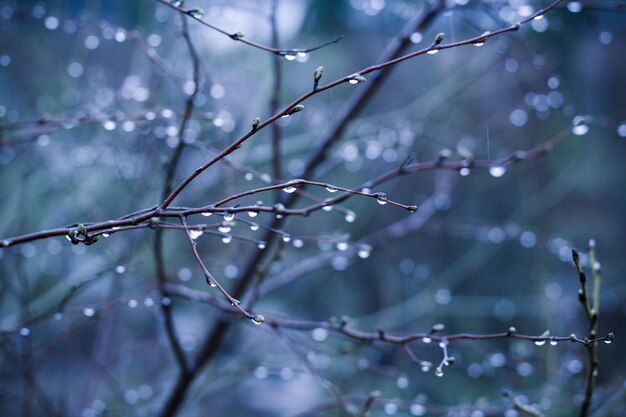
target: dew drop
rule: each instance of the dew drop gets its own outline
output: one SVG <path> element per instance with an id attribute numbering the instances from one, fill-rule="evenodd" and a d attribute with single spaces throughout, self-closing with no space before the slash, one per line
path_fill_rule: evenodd
<path id="1" fill-rule="evenodd" d="M 579 115 L 573 118 L 573 124 L 572 133 L 575 135 L 581 136 L 586 134 L 589 130 L 589 126 L 587 123 L 587 117 L 585 116 Z"/>
<path id="2" fill-rule="evenodd" d="M 22 327 L 19 332 L 20 332 L 20 335 L 24 337 L 28 337 L 31 333 L 30 329 L 26 327 Z"/>
<path id="3" fill-rule="evenodd" d="M 490 175 L 496 178 L 502 177 L 506 172 L 506 168 L 503 166 L 493 166 L 489 168 L 489 171 Z"/>
<path id="4" fill-rule="evenodd" d="M 377 201 L 380 205 L 384 205 L 388 203 L 387 195 L 386 194 L 381 192 L 382 193 L 377 193 L 376 197 Z"/>
<path id="5" fill-rule="evenodd" d="M 212 215 L 214 213 L 210 212 L 202 212 L 201 215 L 205 217 L 208 217 Z"/>
<path id="6" fill-rule="evenodd" d="M 433 340 L 429 337 L 426 336 L 422 338 L 422 342 L 426 344 L 430 344 L 432 341 Z"/>
<path id="7" fill-rule="evenodd" d="M 433 55 L 438 53 L 440 51 L 437 49 L 433 49 L 428 51 L 427 50 L 427 54 Z"/>
<path id="8" fill-rule="evenodd" d="M 354 85 L 359 83 L 359 81 L 355 79 L 351 79 L 347 82 L 350 84 Z"/>
<path id="9" fill-rule="evenodd" d="M 285 187 L 282 190 L 287 193 L 292 193 L 296 191 L 296 187 L 292 186 L 293 185 L 289 185 Z"/>
<path id="10" fill-rule="evenodd" d="M 110 236 L 110 234 L 108 233 L 104 233 L 101 235 L 105 238 L 111 237 Z"/>
<path id="11" fill-rule="evenodd" d="M 545 345 L 546 341 L 544 340 L 538 340 L 534 342 L 536 346 L 541 346 Z"/>
<path id="12" fill-rule="evenodd" d="M 251 223 L 250 226 L 250 230 L 254 231 L 258 230 L 260 226 L 259 225 L 255 223 Z"/>
<path id="13" fill-rule="evenodd" d="M 286 243 L 291 241 L 291 239 L 290 235 L 286 234 L 283 234 L 282 239 Z"/>
<path id="14" fill-rule="evenodd" d="M 296 59 L 297 55 L 293 53 L 288 53 L 284 55 L 284 56 L 287 61 L 294 61 Z"/>
<path id="15" fill-rule="evenodd" d="M 332 186 L 326 186 L 325 189 L 330 193 L 334 193 L 338 191 L 337 188 L 336 188 Z"/>
<path id="16" fill-rule="evenodd" d="M 218 231 L 222 233 L 228 233 L 233 229 L 229 226 L 223 224 L 218 227 Z"/>
<path id="17" fill-rule="evenodd" d="M 254 218 L 258 216 L 259 213 L 256 211 L 248 211 L 248 213 L 247 213 L 250 218 Z"/>
<path id="18" fill-rule="evenodd" d="M 326 205 L 322 207 L 322 210 L 328 212 L 332 211 L 333 209 L 333 205 Z"/>
<path id="19" fill-rule="evenodd" d="M 304 243 L 305 242 L 301 239 L 294 239 L 292 243 L 293 246 L 297 248 L 299 248 L 303 247 Z"/>
<path id="20" fill-rule="evenodd" d="M 93 317 L 95 314 L 95 310 L 92 308 L 84 308 L 83 311 L 83 315 L 87 317 Z"/>
<path id="21" fill-rule="evenodd" d="M 360 246 L 358 251 L 357 254 L 361 259 L 365 259 L 369 257 L 371 253 L 371 246 L 367 245 L 364 245 Z"/>
<path id="22" fill-rule="evenodd" d="M 426 365 L 422 365 L 421 370 L 424 372 L 428 372 L 430 369 L 430 367 Z"/>
<path id="23" fill-rule="evenodd" d="M 556 346 L 558 343 L 558 341 L 554 339 L 551 339 L 549 343 L 551 344 L 549 345 Z"/>
<path id="24" fill-rule="evenodd" d="M 228 235 L 223 237 L 222 238 L 222 242 L 226 244 L 230 243 L 232 240 L 232 236 Z"/>
<path id="25" fill-rule="evenodd" d="M 346 242 L 338 242 L 336 246 L 339 251 L 345 251 L 349 248 L 349 244 Z"/>
<path id="26" fill-rule="evenodd" d="M 193 229 L 195 230 L 189 230 L 189 234 L 190 238 L 194 240 L 198 238 L 203 235 L 204 232 L 201 230 L 197 230 Z"/>
<path id="27" fill-rule="evenodd" d="M 435 375 L 438 377 L 443 377 L 443 373 L 444 374 L 442 369 L 441 368 L 437 368 L 435 371 Z"/>
<path id="28" fill-rule="evenodd" d="M 353 212 L 353 211 L 349 211 L 345 214 L 345 218 L 344 216 L 345 221 L 349 223 L 353 223 L 356 219 L 356 213 Z"/>
<path id="29" fill-rule="evenodd" d="M 223 216 L 225 221 L 231 221 L 235 218 L 235 214 L 231 212 L 227 211 L 225 213 L 224 211 L 224 216 Z"/>
<path id="30" fill-rule="evenodd" d="M 218 286 L 217 285 L 216 282 L 212 279 L 208 279 L 209 286 L 214 288 Z"/>
<path id="31" fill-rule="evenodd" d="M 258 314 L 251 318 L 252 323 L 253 323 L 256 325 L 261 325 L 265 320 L 264 316 L 259 314 Z"/>
<path id="32" fill-rule="evenodd" d="M 470 173 L 470 169 L 468 168 L 462 168 L 459 170 L 459 174 L 462 176 L 468 176 Z"/>
<path id="33" fill-rule="evenodd" d="M 257 247 L 260 249 L 265 249 L 266 247 L 266 242 L 261 241 L 261 243 L 260 241 L 257 245 Z"/>
<path id="34" fill-rule="evenodd" d="M 244 176 L 244 178 L 248 181 L 252 181 L 250 180 L 254 179 L 254 175 L 250 172 L 246 172 Z"/>
<path id="35" fill-rule="evenodd" d="M 604 341 L 605 344 L 611 344 L 612 342 L 612 340 L 606 339 Z"/>

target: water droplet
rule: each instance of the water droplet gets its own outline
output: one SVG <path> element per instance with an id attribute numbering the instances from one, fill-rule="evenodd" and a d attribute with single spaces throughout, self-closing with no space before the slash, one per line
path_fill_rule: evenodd
<path id="1" fill-rule="evenodd" d="M 322 210 L 328 212 L 333 210 L 333 205 L 331 204 L 327 205 L 326 205 L 322 207 Z"/>
<path id="2" fill-rule="evenodd" d="M 230 243 L 232 240 L 232 236 L 228 235 L 223 237 L 222 238 L 222 242 L 226 244 Z"/>
<path id="3" fill-rule="evenodd" d="M 345 215 L 344 219 L 345 219 L 346 222 L 351 223 L 355 221 L 356 217 L 356 213 L 355 213 L 352 211 L 348 211 Z"/>
<path id="4" fill-rule="evenodd" d="M 480 41 L 473 43 L 474 46 L 479 47 L 484 45 L 484 42 Z"/>
<path id="5" fill-rule="evenodd" d="M 361 245 L 359 249 L 357 253 L 357 254 L 361 259 L 365 259 L 369 257 L 371 253 L 371 246 L 367 245 Z"/>
<path id="6" fill-rule="evenodd" d="M 407 377 L 402 375 L 403 376 L 399 376 L 396 381 L 396 385 L 401 389 L 406 389 L 408 386 L 409 385 L 409 381 Z"/>
<path id="7" fill-rule="evenodd" d="M 251 318 L 252 323 L 253 323 L 256 325 L 260 325 L 265 321 L 265 317 L 263 315 L 259 314 L 258 314 Z"/>
<path id="8" fill-rule="evenodd" d="M 589 126 L 587 123 L 587 117 L 585 116 L 579 115 L 573 118 L 573 124 L 572 133 L 575 135 L 580 135 L 578 136 L 585 135 L 589 130 Z"/>
<path id="9" fill-rule="evenodd" d="M 249 217 L 253 218 L 257 217 L 259 213 L 256 211 L 248 211 L 248 213 L 247 213 Z"/>
<path id="10" fill-rule="evenodd" d="M 87 317 L 93 317 L 95 314 L 95 309 L 91 308 L 84 308 L 83 311 L 83 315 Z"/>
<path id="11" fill-rule="evenodd" d="M 493 166 L 489 168 L 489 171 L 490 175 L 496 178 L 502 177 L 506 172 L 506 167 L 502 166 Z"/>
<path id="12" fill-rule="evenodd" d="M 441 368 L 437 368 L 435 371 L 435 375 L 438 377 L 442 377 L 443 375 L 444 374 L 442 369 Z"/>
<path id="13" fill-rule="evenodd" d="M 296 191 L 296 187 L 292 186 L 293 185 L 289 185 L 285 187 L 282 190 L 287 193 L 292 193 Z"/>
<path id="14" fill-rule="evenodd" d="M 536 340 L 534 343 L 536 344 L 534 345 L 541 346 L 545 345 L 546 341 L 544 340 Z"/>
<path id="15" fill-rule="evenodd" d="M 462 168 L 459 170 L 459 174 L 462 176 L 468 176 L 470 173 L 470 169 L 468 168 Z"/>
<path id="16" fill-rule="evenodd" d="M 549 345 L 556 346 L 558 343 L 559 342 L 555 339 L 551 339 L 549 343 L 551 344 Z"/>
<path id="17" fill-rule="evenodd" d="M 424 372 L 428 372 L 430 370 L 430 366 L 426 365 L 422 365 L 421 368 L 422 371 Z"/>
<path id="18" fill-rule="evenodd" d="M 102 125 L 106 131 L 110 131 L 114 130 L 116 128 L 117 124 L 115 121 L 111 120 L 108 120 L 102 123 Z"/>
<path id="19" fill-rule="evenodd" d="M 604 341 L 605 344 L 611 344 L 612 342 L 612 340 L 606 339 Z"/>
<path id="20" fill-rule="evenodd" d="M 301 239 L 294 239 L 292 243 L 293 246 L 297 248 L 301 248 L 304 244 L 304 241 Z"/>
<path id="21" fill-rule="evenodd" d="M 233 229 L 230 226 L 223 224 L 218 227 L 218 231 L 222 233 L 228 233 Z"/>
<path id="22" fill-rule="evenodd" d="M 582 5 L 580 2 L 576 1 L 572 1 L 567 4 L 567 10 L 572 13 L 579 13 L 582 9 Z"/>
<path id="23" fill-rule="evenodd" d="M 291 239 L 290 235 L 286 234 L 283 234 L 282 239 L 286 243 L 291 241 Z"/>
<path id="24" fill-rule="evenodd" d="M 176 0 L 172 2 L 172 5 L 175 7 L 179 7 L 183 5 L 184 1 L 185 0 Z"/>
<path id="25" fill-rule="evenodd" d="M 349 248 L 349 244 L 346 242 L 338 242 L 336 246 L 339 251 L 345 251 Z"/>
<path id="26" fill-rule="evenodd" d="M 423 39 L 423 35 L 419 32 L 415 32 L 410 36 L 410 40 L 413 44 L 417 44 L 420 43 Z"/>
<path id="27" fill-rule="evenodd" d="M 110 234 L 108 233 L 102 233 L 102 235 L 105 239 L 106 238 L 110 237 Z"/>
<path id="28" fill-rule="evenodd" d="M 260 249 L 265 249 L 266 247 L 266 242 L 261 241 L 261 242 L 258 243 L 257 247 Z"/>
<path id="29" fill-rule="evenodd" d="M 286 53 L 284 56 L 287 61 L 294 61 L 296 59 L 297 55 L 294 53 Z"/>
<path id="30" fill-rule="evenodd" d="M 126 271 L 126 267 L 123 265 L 120 265 L 116 266 L 115 270 L 118 274 L 122 274 Z"/>
<path id="31" fill-rule="evenodd" d="M 203 230 L 199 230 L 193 229 L 194 230 L 189 230 L 189 234 L 190 238 L 194 240 L 203 235 Z"/>
<path id="32" fill-rule="evenodd" d="M 534 17 L 533 20 L 537 21 L 542 19 L 545 16 L 542 14 L 539 15 Z"/>
<path id="33" fill-rule="evenodd" d="M 426 344 L 430 344 L 432 341 L 432 339 L 430 337 L 426 336 L 422 338 L 422 342 Z"/>
<path id="34" fill-rule="evenodd" d="M 210 212 L 204 212 L 200 214 L 203 215 L 201 216 L 208 217 L 210 216 L 214 213 Z"/>
<path id="35" fill-rule="evenodd" d="M 204 11 L 202 9 L 198 8 L 198 9 L 189 10 L 188 13 L 191 16 L 197 19 L 201 19 L 204 15 Z"/>
<path id="36" fill-rule="evenodd" d="M 20 335 L 24 337 L 28 337 L 31 333 L 30 329 L 26 327 L 22 327 L 19 332 L 20 332 Z"/>
<path id="37" fill-rule="evenodd" d="M 244 176 L 244 178 L 248 181 L 252 181 L 250 180 L 254 179 L 254 175 L 250 172 L 246 172 Z"/>
<path id="38" fill-rule="evenodd" d="M 250 230 L 254 231 L 258 230 L 260 226 L 259 225 L 255 223 L 251 223 L 250 226 Z"/>
<path id="39" fill-rule="evenodd" d="M 231 212 L 227 211 L 225 213 L 224 211 L 224 216 L 223 216 L 225 221 L 231 221 L 235 218 L 235 214 Z"/>
<path id="40" fill-rule="evenodd" d="M 437 49 L 433 49 L 428 51 L 427 50 L 427 54 L 433 55 L 438 53 L 440 51 Z"/>
<path id="41" fill-rule="evenodd" d="M 326 186 L 325 189 L 330 193 L 334 193 L 338 191 L 337 188 L 336 188 L 332 186 Z"/>
<path id="42" fill-rule="evenodd" d="M 379 192 L 381 193 L 377 193 L 376 197 L 377 201 L 380 205 L 384 205 L 387 204 L 388 201 L 387 196 L 385 193 Z"/>

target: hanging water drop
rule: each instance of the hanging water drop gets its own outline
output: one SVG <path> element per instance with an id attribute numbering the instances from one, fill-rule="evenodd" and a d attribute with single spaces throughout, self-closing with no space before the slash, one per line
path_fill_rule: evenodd
<path id="1" fill-rule="evenodd" d="M 558 342 L 555 338 L 552 338 L 550 341 L 550 345 L 555 346 L 559 343 Z"/>
<path id="2" fill-rule="evenodd" d="M 232 221 L 234 219 L 235 215 L 234 213 L 227 211 L 225 213 L 224 211 L 224 216 L 223 216 L 225 221 Z"/>
<path id="3" fill-rule="evenodd" d="M 430 344 L 432 341 L 432 339 L 430 337 L 426 336 L 422 338 L 422 342 L 426 344 Z"/>
<path id="4" fill-rule="evenodd" d="M 388 201 L 387 196 L 385 193 L 379 192 L 381 193 L 377 193 L 376 197 L 377 201 L 380 205 L 384 205 L 387 204 Z"/>
<path id="5" fill-rule="evenodd" d="M 546 341 L 544 340 L 536 340 L 534 343 L 536 344 L 534 345 L 541 346 L 545 345 Z"/>
<path id="6" fill-rule="evenodd" d="M 201 215 L 205 217 L 208 217 L 212 215 L 214 213 L 210 212 L 202 212 Z"/>
<path id="7" fill-rule="evenodd" d="M 255 223 L 251 223 L 250 226 L 250 230 L 254 231 L 258 230 L 260 226 L 259 225 Z"/>
<path id="8" fill-rule="evenodd" d="M 462 176 L 468 176 L 470 173 L 470 169 L 465 167 L 466 168 L 462 168 L 459 170 L 459 174 Z"/>
<path id="9" fill-rule="evenodd" d="M 28 337 L 29 336 L 31 332 L 29 328 L 25 327 L 22 327 L 20 330 L 20 335 L 24 337 Z"/>
<path id="10" fill-rule="evenodd" d="M 372 247 L 368 245 L 361 245 L 358 250 L 357 254 L 361 259 L 365 259 L 369 257 L 371 253 Z"/>
<path id="11" fill-rule="evenodd" d="M 95 310 L 92 308 L 84 308 L 83 311 L 83 315 L 87 317 L 93 317 L 95 314 Z"/>
<path id="12" fill-rule="evenodd" d="M 438 53 L 440 51 L 437 49 L 433 49 L 428 51 L 427 50 L 427 54 L 433 55 Z"/>
<path id="13" fill-rule="evenodd" d="M 228 235 L 223 237 L 222 238 L 222 242 L 226 244 L 230 243 L 232 240 L 232 236 Z"/>
<path id="14" fill-rule="evenodd" d="M 590 119 L 586 116 L 579 115 L 573 118 L 573 124 L 572 133 L 579 136 L 584 135 L 589 131 L 588 119 Z"/>
<path id="15" fill-rule="evenodd" d="M 296 187 L 295 187 L 292 185 L 288 185 L 282 189 L 285 192 L 290 194 L 296 191 Z"/>
<path id="16" fill-rule="evenodd" d="M 326 205 L 322 207 L 322 210 L 328 212 L 333 210 L 333 205 L 331 204 L 327 205 Z"/>
<path id="17" fill-rule="evenodd" d="M 208 281 L 209 286 L 214 288 L 218 286 L 217 285 L 215 281 L 214 280 L 209 278 L 208 280 L 207 278 L 207 283 Z"/>
<path id="18" fill-rule="evenodd" d="M 606 344 L 611 344 L 612 342 L 613 341 L 609 339 L 605 339 L 604 342 Z"/>
<path id="19" fill-rule="evenodd" d="M 336 188 L 332 186 L 329 185 L 324 188 L 330 193 L 334 193 L 338 191 L 337 188 Z"/>
<path id="20" fill-rule="evenodd" d="M 105 239 L 106 238 L 110 237 L 110 234 L 108 233 L 102 233 L 102 235 Z"/>
<path id="21" fill-rule="evenodd" d="M 285 243 L 287 243 L 291 241 L 291 239 L 290 235 L 286 234 L 283 234 L 282 239 Z"/>
<path id="22" fill-rule="evenodd" d="M 336 246 L 339 251 L 345 251 L 349 248 L 349 244 L 346 242 L 338 242 Z"/>
<path id="23" fill-rule="evenodd" d="M 257 246 L 260 250 L 261 248 L 261 250 L 266 248 L 266 242 L 262 241 L 257 244 Z"/>
<path id="24" fill-rule="evenodd" d="M 253 210 L 249 211 L 247 212 L 249 213 L 247 213 L 249 217 L 253 218 L 257 217 L 259 213 L 256 211 L 251 211 Z"/>
<path id="25" fill-rule="evenodd" d="M 441 368 L 437 368 L 435 371 L 435 375 L 438 377 L 442 377 L 443 375 L 444 374 L 442 369 Z"/>
<path id="26" fill-rule="evenodd" d="M 192 229 L 194 230 L 189 230 L 189 234 L 190 238 L 194 240 L 198 238 L 204 234 L 203 230 Z"/>
<path id="27" fill-rule="evenodd" d="M 284 56 L 287 61 L 294 61 L 296 58 L 297 57 L 295 53 L 293 53 L 289 52 L 291 53 L 286 53 Z"/>
<path id="28" fill-rule="evenodd" d="M 345 218 L 344 216 L 345 221 L 349 223 L 353 223 L 355 221 L 356 217 L 356 213 L 352 211 L 348 211 L 345 215 Z"/>
<path id="29" fill-rule="evenodd" d="M 304 244 L 304 241 L 301 239 L 294 239 L 292 243 L 293 246 L 297 248 L 301 248 Z"/>
<path id="30" fill-rule="evenodd" d="M 263 315 L 259 314 L 258 314 L 251 318 L 251 321 L 256 325 L 260 325 L 265 321 L 265 317 Z"/>
<path id="31" fill-rule="evenodd" d="M 218 227 L 218 231 L 222 233 L 228 233 L 233 229 L 230 226 L 223 224 Z"/>
<path id="32" fill-rule="evenodd" d="M 502 177 L 506 172 L 506 167 L 502 166 L 493 166 L 489 168 L 489 171 L 490 175 L 496 178 Z"/>

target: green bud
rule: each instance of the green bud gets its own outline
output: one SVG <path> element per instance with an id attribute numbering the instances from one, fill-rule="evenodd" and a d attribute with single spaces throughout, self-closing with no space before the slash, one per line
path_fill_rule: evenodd
<path id="1" fill-rule="evenodd" d="M 324 67 L 322 66 L 320 66 L 315 70 L 314 75 L 314 79 L 315 83 L 319 82 L 319 81 L 322 77 L 324 69 Z"/>
<path id="2" fill-rule="evenodd" d="M 445 325 L 440 323 L 433 325 L 431 329 L 431 333 L 434 333 L 442 331 L 445 329 Z"/>
<path id="3" fill-rule="evenodd" d="M 73 237 L 77 236 L 76 235 L 76 229 L 70 229 L 68 233 L 68 236 Z"/>
<path id="4" fill-rule="evenodd" d="M 434 42 L 435 45 L 439 45 L 443 40 L 445 36 L 445 33 L 441 32 L 436 35 Z"/>
<path id="5" fill-rule="evenodd" d="M 158 218 L 151 218 L 150 220 L 150 224 L 153 226 L 159 225 L 160 223 L 160 219 Z"/>
<path id="6" fill-rule="evenodd" d="M 572 333 L 569 337 L 570 341 L 575 342 L 577 341 L 577 337 L 576 335 Z"/>
<path id="7" fill-rule="evenodd" d="M 79 234 L 84 235 L 86 231 L 85 228 L 86 227 L 82 224 L 79 224 L 78 228 L 78 232 Z"/>
<path id="8" fill-rule="evenodd" d="M 521 23 L 519 22 L 515 23 L 513 26 L 513 30 L 517 31 L 518 30 L 521 28 Z"/>
<path id="9" fill-rule="evenodd" d="M 252 130 L 255 131 L 257 130 L 259 125 L 260 125 L 261 121 L 260 117 L 255 117 L 252 122 Z"/>
<path id="10" fill-rule="evenodd" d="M 297 105 L 288 110 L 287 115 L 291 115 L 301 111 L 304 110 L 305 106 L 301 105 Z"/>
<path id="11" fill-rule="evenodd" d="M 606 337 L 606 341 L 612 342 L 614 339 L 614 333 L 610 332 Z"/>
<path id="12" fill-rule="evenodd" d="M 451 157 L 452 153 L 449 149 L 444 149 L 440 151 L 438 158 L 443 160 L 444 159 L 448 159 Z"/>

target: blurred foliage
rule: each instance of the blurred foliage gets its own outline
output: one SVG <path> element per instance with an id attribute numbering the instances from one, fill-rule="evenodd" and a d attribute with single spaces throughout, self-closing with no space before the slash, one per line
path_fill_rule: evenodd
<path id="1" fill-rule="evenodd" d="M 396 66 L 382 88 L 330 150 L 315 179 L 351 189 L 399 166 L 410 154 L 418 161 L 434 160 L 442 149 L 467 149 L 480 159 L 496 159 L 540 144 L 571 126 L 576 115 L 590 116 L 589 132 L 572 138 L 545 157 L 512 165 L 499 178 L 473 168 L 466 177 L 451 171 L 426 171 L 399 178 L 375 188 L 397 201 L 423 206 L 416 214 L 356 196 L 340 205 L 357 215 L 351 223 L 339 209 L 290 218 L 283 230 L 291 236 L 267 263 L 267 280 L 295 280 L 260 299 L 255 312 L 314 321 L 349 316 L 349 326 L 371 332 L 381 328 L 392 335 L 428 331 L 434 323 L 445 323 L 445 332 L 498 333 L 514 326 L 524 334 L 586 335 L 587 325 L 576 295 L 580 284 L 570 259 L 572 246 L 584 252 L 589 239 L 595 239 L 603 273 L 600 336 L 614 330 L 617 342 L 599 346 L 600 364 L 593 410 L 624 388 L 625 367 L 620 349 L 626 299 L 624 240 L 626 225 L 626 94 L 626 19 L 621 1 L 568 2 L 516 32 L 492 38 L 482 47 L 466 46 L 419 57 Z M 159 203 L 166 163 L 178 143 L 177 131 L 186 97 L 168 75 L 150 59 L 158 56 L 188 90 L 192 65 L 182 37 L 180 15 L 155 1 L 0 1 L 0 236 L 7 237 L 82 222 L 105 221 Z M 0 250 L 0 415 L 157 416 L 179 373 L 164 331 L 152 251 L 154 231 L 143 229 L 115 234 L 87 248 L 56 237 Z M 381 390 L 370 415 L 516 416 L 499 391 L 508 387 L 552 417 L 575 415 L 582 399 L 586 350 L 578 343 L 539 347 L 523 340 L 461 341 L 449 344 L 456 361 L 440 379 L 413 363 L 400 346 L 360 343 L 321 329 L 303 332 L 285 330 L 317 370 L 313 372 L 273 329 L 233 317 L 233 327 L 221 342 L 218 354 L 200 374 L 178 415 L 255 416 L 342 415 L 327 387 L 328 381 L 354 406 L 362 407 L 370 391 Z M 282 106 L 310 89 L 315 68 L 325 65 L 324 83 L 373 64 L 404 23 L 424 9 L 425 1 L 385 0 L 317 1 L 281 0 L 277 16 L 280 44 L 287 48 L 311 47 L 343 35 L 345 39 L 292 62 L 283 61 Z M 254 116 L 269 117 L 273 57 L 190 21 L 191 36 L 200 56 L 202 83 L 184 139 L 188 143 L 176 172 L 177 181 L 248 130 Z M 246 170 L 271 174 L 271 131 L 266 128 L 230 158 L 243 172 L 222 162 L 198 177 L 174 204 L 196 208 L 264 183 L 263 176 L 246 179 Z M 303 112 L 280 121 L 285 179 L 300 178 L 306 160 L 357 86 L 345 84 L 309 99 Z M 501 28 L 548 3 L 522 0 L 498 1 L 456 1 L 421 34 L 414 34 L 415 49 L 429 46 L 436 33 L 445 31 L 447 44 Z M 203 7 L 206 21 L 260 43 L 270 44 L 269 1 L 186 1 L 185 7 Z M 229 288 L 257 245 L 236 239 L 228 244 L 207 233 L 197 239 L 199 251 L 212 273 Z M 219 311 L 201 303 L 172 298 L 175 326 L 185 352 L 193 357 Z M 166 272 L 171 281 L 209 293 L 183 232 L 168 229 L 165 233 Z M 335 244 L 369 242 L 374 248 L 367 259 L 345 255 Z M 411 347 L 419 359 L 439 363 L 442 349 L 418 342 Z M 274 202 L 275 193 L 241 199 L 240 203 Z M 256 238 L 246 224 L 238 223 L 235 233 Z M 323 189 L 305 189 L 323 199 L 329 196 Z M 81 285 L 62 309 L 62 301 L 76 285 Z M 623 401 L 609 415 L 624 415 Z M 271 215 L 261 214 L 255 221 L 268 224 Z M 52 129 L 44 120 L 60 121 Z"/>

